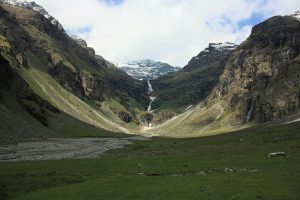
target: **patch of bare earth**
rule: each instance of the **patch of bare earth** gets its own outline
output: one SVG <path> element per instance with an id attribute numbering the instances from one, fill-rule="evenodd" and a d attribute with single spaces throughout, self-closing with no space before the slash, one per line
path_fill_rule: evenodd
<path id="1" fill-rule="evenodd" d="M 94 158 L 108 150 L 113 149 L 122 148 L 126 145 L 130 144 L 134 141 L 139 140 L 148 140 L 149 138 L 138 136 L 133 137 L 123 138 L 90 138 L 70 139 L 66 139 L 56 138 L 39 141 L 22 142 L 15 145 L 10 145 L 0 146 L 0 161 L 10 161 L 33 160 L 44 160 L 69 159 Z"/>

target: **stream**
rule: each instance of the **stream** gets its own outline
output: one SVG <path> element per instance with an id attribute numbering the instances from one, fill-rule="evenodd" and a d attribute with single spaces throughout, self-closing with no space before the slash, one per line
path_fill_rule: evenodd
<path id="1" fill-rule="evenodd" d="M 150 100 L 151 100 L 148 106 L 148 107 L 147 111 L 150 112 L 152 108 L 152 106 L 151 106 L 153 102 L 155 99 L 155 97 L 149 96 Z M 148 92 L 146 93 L 150 94 L 154 91 L 150 82 L 150 80 L 147 81 L 148 87 Z"/>
<path id="2" fill-rule="evenodd" d="M 152 91 L 153 93 L 153 89 L 152 86 L 150 82 L 150 80 L 147 81 L 148 87 L 148 93 L 149 95 Z"/>
<path id="3" fill-rule="evenodd" d="M 150 102 L 147 109 L 148 112 L 152 112 L 152 104 L 153 102 L 156 98 L 157 97 L 149 96 L 150 99 Z M 147 91 L 148 95 L 149 95 L 154 91 L 151 84 L 150 80 L 147 81 L 148 87 L 148 93 Z M 152 125 L 151 121 L 148 121 L 148 127 L 151 127 Z"/>
<path id="4" fill-rule="evenodd" d="M 250 109 L 247 114 L 246 119 L 246 120 L 248 123 L 251 119 L 253 111 L 254 105 L 256 100 L 256 96 L 254 96 L 252 100 Z"/>

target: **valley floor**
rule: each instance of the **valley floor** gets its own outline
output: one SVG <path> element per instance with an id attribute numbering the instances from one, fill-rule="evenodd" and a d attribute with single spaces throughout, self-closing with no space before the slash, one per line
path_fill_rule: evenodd
<path id="1" fill-rule="evenodd" d="M 300 199 L 300 122 L 272 127 L 256 127 L 222 135 L 208 137 L 179 139 L 172 138 L 161 138 L 155 137 L 150 141 L 145 140 L 137 141 L 120 149 L 110 150 L 95 158 L 8 162 L 0 162 L 0 199 L 90 199 L 169 199 L 271 199 Z M 267 157 L 272 152 L 285 152 L 285 156 Z"/>

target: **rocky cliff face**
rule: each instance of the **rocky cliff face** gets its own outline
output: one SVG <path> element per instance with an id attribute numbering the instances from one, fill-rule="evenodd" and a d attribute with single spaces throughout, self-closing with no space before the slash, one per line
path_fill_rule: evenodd
<path id="1" fill-rule="evenodd" d="M 151 130 L 154 133 L 171 136 L 194 136 L 218 134 L 231 131 L 265 122 L 269 122 L 279 119 L 278 123 L 281 123 L 293 116 L 299 116 L 300 106 L 300 54 L 300 26 L 299 15 L 296 14 L 291 16 L 275 16 L 253 27 L 251 34 L 249 38 L 229 53 L 223 62 L 219 77 L 211 91 L 202 103 L 195 106 L 186 112 L 170 121 Z M 194 70 L 191 66 L 188 70 Z M 275 124 L 273 122 L 269 123 L 269 125 Z"/>
<path id="2" fill-rule="evenodd" d="M 289 16 L 277 16 L 269 19 L 264 22 L 253 27 L 250 37 L 237 48 L 231 55 L 227 62 L 223 73 L 216 87 L 210 97 L 208 103 L 217 102 L 221 102 L 221 105 L 230 112 L 235 113 L 235 123 L 242 124 L 254 120 L 260 122 L 264 122 L 274 120 L 291 113 L 295 111 L 299 108 L 300 82 L 300 23 L 296 18 Z"/>
<path id="3" fill-rule="evenodd" d="M 291 16 L 275 16 L 253 27 L 252 32 L 248 39 L 238 46 L 234 45 L 210 44 L 210 46 L 192 59 L 186 67 L 180 72 L 158 78 L 152 84 L 155 91 L 153 95 L 159 97 L 153 102 L 152 106 L 160 109 L 171 110 L 180 105 L 186 105 L 181 111 L 188 106 L 187 102 L 191 104 L 197 104 L 193 99 L 202 102 L 185 114 L 183 118 L 178 117 L 179 122 L 173 126 L 169 126 L 170 131 L 166 134 L 180 134 L 189 130 L 187 134 L 196 135 L 211 133 L 215 134 L 234 129 L 249 122 L 259 123 L 271 121 L 299 112 L 300 86 L 300 28 L 299 13 Z M 227 51 L 223 51 L 222 48 L 214 48 L 228 46 Z M 168 101 L 168 106 L 162 103 Z M 181 99 L 179 97 L 190 97 Z M 163 88 L 168 88 L 167 92 Z M 172 88 L 175 88 L 172 93 Z M 193 96 L 197 98 L 190 98 Z"/>
<path id="4" fill-rule="evenodd" d="M 184 71 L 191 71 L 200 68 L 204 68 L 204 67 L 216 62 L 226 59 L 226 58 L 238 45 L 228 42 L 224 42 L 226 43 L 209 43 L 209 45 L 206 49 L 202 51 L 196 56 L 191 59 L 188 64 L 184 67 Z"/>

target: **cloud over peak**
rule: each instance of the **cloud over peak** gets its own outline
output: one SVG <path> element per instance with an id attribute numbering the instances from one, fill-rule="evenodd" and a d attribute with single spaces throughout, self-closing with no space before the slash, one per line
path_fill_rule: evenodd
<path id="1" fill-rule="evenodd" d="M 140 59 L 150 59 L 157 60 L 180 66 L 186 65 L 190 58 L 194 56 L 207 46 L 209 42 L 224 42 L 226 41 L 238 43 L 244 40 L 249 34 L 252 26 L 258 22 L 271 16 L 279 14 L 289 14 L 295 11 L 295 8 L 300 8 L 300 2 L 296 0 L 226 0 L 222 1 L 216 0 L 153 0 L 149 1 L 141 0 L 87 0 L 83 1 L 79 0 L 35 0 L 60 21 L 68 32 L 76 34 L 87 40 L 88 44 L 94 48 L 98 54 L 109 60 L 120 63 Z"/>

